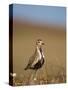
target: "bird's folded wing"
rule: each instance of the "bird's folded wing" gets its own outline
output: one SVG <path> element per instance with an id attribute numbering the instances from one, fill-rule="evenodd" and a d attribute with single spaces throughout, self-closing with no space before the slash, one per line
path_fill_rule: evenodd
<path id="1" fill-rule="evenodd" d="M 35 63 L 37 59 L 37 53 L 34 53 L 29 59 L 28 65 L 31 67 L 33 63 Z"/>
<path id="2" fill-rule="evenodd" d="M 34 54 L 29 58 L 28 66 L 30 67 L 34 65 L 38 62 L 39 59 L 40 61 L 40 57 L 38 51 L 37 53 L 37 49 L 36 49 Z"/>
<path id="3" fill-rule="evenodd" d="M 34 66 L 40 59 L 37 53 L 34 60 L 35 61 L 33 61 L 31 66 Z"/>

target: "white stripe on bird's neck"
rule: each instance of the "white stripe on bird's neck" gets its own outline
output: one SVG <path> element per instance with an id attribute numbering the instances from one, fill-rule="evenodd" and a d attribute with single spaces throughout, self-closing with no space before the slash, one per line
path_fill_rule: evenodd
<path id="1" fill-rule="evenodd" d="M 40 60 L 42 56 L 40 51 L 38 46 L 37 49 L 37 50 L 39 57 L 38 57 Z"/>
<path id="2" fill-rule="evenodd" d="M 42 57 L 44 58 L 43 50 L 41 53 L 39 47 L 37 45 L 37 50 L 39 57 L 40 60 Z"/>

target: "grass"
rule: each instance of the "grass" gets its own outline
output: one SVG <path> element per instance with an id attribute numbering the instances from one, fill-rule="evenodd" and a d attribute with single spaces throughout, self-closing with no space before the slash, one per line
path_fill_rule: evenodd
<path id="1" fill-rule="evenodd" d="M 26 76 L 22 77 L 24 78 L 16 77 L 12 80 L 14 80 L 13 83 L 14 81 L 14 86 L 28 85 L 37 85 L 50 84 L 54 84 L 65 83 L 66 81 L 66 76 L 64 72 L 62 71 L 63 72 L 58 72 L 57 75 L 47 75 L 47 77 L 46 79 L 44 75 L 44 77 L 42 76 L 35 76 L 35 77 L 31 79 L 31 78 L 30 74 L 29 77 L 24 77 Z M 36 78 L 36 80 L 33 79 Z"/>

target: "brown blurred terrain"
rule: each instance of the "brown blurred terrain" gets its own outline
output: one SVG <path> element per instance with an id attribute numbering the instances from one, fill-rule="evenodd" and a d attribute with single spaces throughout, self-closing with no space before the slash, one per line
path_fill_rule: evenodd
<path id="1" fill-rule="evenodd" d="M 65 83 L 66 81 L 66 33 L 65 29 L 67 28 L 59 26 L 54 26 L 46 24 L 45 26 L 38 25 L 34 25 L 28 22 L 24 22 L 24 21 L 22 22 L 15 20 L 13 22 L 13 72 L 17 74 L 16 78 L 15 79 L 15 85 L 21 85 L 38 84 L 59 83 Z M 45 45 L 46 46 L 43 46 L 44 53 L 45 59 L 45 63 L 41 69 L 39 70 L 38 71 L 36 75 L 37 80 L 35 81 L 30 81 L 30 77 L 33 71 L 29 70 L 25 71 L 24 69 L 26 66 L 29 60 L 29 57 L 34 53 L 36 45 L 34 44 L 36 44 L 36 40 L 38 39 L 40 38 L 44 41 Z"/>

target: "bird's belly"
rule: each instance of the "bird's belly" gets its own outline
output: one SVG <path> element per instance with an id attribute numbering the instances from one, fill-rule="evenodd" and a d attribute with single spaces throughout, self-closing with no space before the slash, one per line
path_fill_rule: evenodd
<path id="1" fill-rule="evenodd" d="M 41 59 L 43 60 L 40 60 L 34 65 L 32 69 L 38 69 L 42 67 L 44 63 L 44 58 Z"/>

